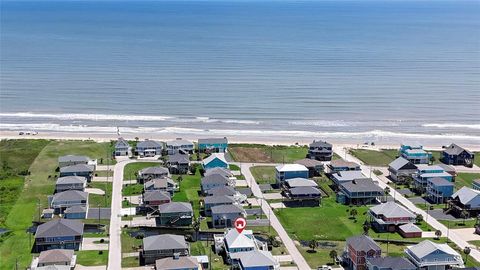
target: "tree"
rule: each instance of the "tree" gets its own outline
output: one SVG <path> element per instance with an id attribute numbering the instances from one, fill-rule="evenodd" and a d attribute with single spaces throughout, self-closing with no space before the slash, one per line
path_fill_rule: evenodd
<path id="1" fill-rule="evenodd" d="M 318 244 L 316 240 L 314 239 L 313 239 L 309 242 L 309 246 L 312 251 L 315 252 L 315 248 L 316 249 Z"/>
<path id="2" fill-rule="evenodd" d="M 178 182 L 181 183 L 183 179 L 183 177 L 182 176 L 178 176 L 177 179 Z"/>
<path id="3" fill-rule="evenodd" d="M 423 220 L 423 216 L 421 214 L 417 214 L 415 220 L 417 224 L 420 224 Z"/>
<path id="4" fill-rule="evenodd" d="M 351 209 L 350 211 L 350 215 L 351 219 L 355 219 L 355 218 L 358 213 L 359 212 L 355 209 Z"/>
<path id="5" fill-rule="evenodd" d="M 390 187 L 387 186 L 384 190 L 385 196 L 385 202 L 387 199 L 388 195 L 390 192 Z"/>
<path id="6" fill-rule="evenodd" d="M 363 226 L 364 235 L 368 235 L 369 229 L 371 228 L 371 224 L 367 221 L 364 222 L 362 228 Z"/>
<path id="7" fill-rule="evenodd" d="M 333 264 L 335 264 L 336 260 L 336 259 L 338 255 L 336 250 L 331 250 L 329 254 L 330 258 L 332 258 Z"/>
<path id="8" fill-rule="evenodd" d="M 441 237 L 442 233 L 440 230 L 436 230 L 435 233 L 436 238 L 439 239 Z"/>
<path id="9" fill-rule="evenodd" d="M 199 218 L 197 218 L 193 220 L 192 226 L 195 232 L 195 240 L 196 242 L 198 238 L 198 234 L 200 229 L 200 223 L 201 223 Z"/>
<path id="10" fill-rule="evenodd" d="M 470 247 L 465 247 L 463 251 L 466 256 L 465 257 L 465 266 L 467 263 L 468 259 L 468 255 L 469 255 L 471 251 Z"/>
<path id="11" fill-rule="evenodd" d="M 463 224 L 467 223 L 466 222 L 466 218 L 469 216 L 469 212 L 466 210 L 462 210 L 460 214 L 460 215 L 463 219 Z"/>

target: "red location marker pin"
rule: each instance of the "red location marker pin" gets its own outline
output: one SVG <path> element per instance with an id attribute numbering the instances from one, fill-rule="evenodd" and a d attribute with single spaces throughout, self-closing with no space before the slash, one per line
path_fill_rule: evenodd
<path id="1" fill-rule="evenodd" d="M 242 232 L 245 228 L 247 223 L 246 219 L 245 219 L 241 217 L 237 218 L 234 222 L 234 226 L 240 235 Z"/>

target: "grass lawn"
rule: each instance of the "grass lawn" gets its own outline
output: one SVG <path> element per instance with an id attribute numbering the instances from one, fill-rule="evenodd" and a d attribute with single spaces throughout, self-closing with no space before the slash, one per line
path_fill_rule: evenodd
<path id="1" fill-rule="evenodd" d="M 128 229 L 123 229 L 121 235 L 121 242 L 122 252 L 125 253 L 137 252 L 137 248 L 143 243 L 142 239 L 137 239 L 133 237 L 131 237 L 128 233 Z"/>
<path id="2" fill-rule="evenodd" d="M 103 251 L 101 255 L 100 253 L 99 255 L 100 251 L 78 251 L 74 253 L 77 255 L 77 264 L 79 264 L 85 266 L 92 266 L 107 265 L 108 257 L 108 251 Z"/>
<path id="3" fill-rule="evenodd" d="M 474 164 L 478 166 L 479 168 L 480 166 L 480 152 L 474 152 L 475 154 Z"/>
<path id="4" fill-rule="evenodd" d="M 206 241 L 199 241 L 191 243 L 190 244 L 190 251 L 192 256 L 204 255 L 211 256 L 211 269 L 214 270 L 226 270 L 230 269 L 230 266 L 224 264 L 223 261 L 222 257 L 214 253 L 212 249 L 213 241 L 208 243 L 208 246 Z"/>
<path id="5" fill-rule="evenodd" d="M 455 185 L 456 189 L 459 189 L 464 186 L 471 188 L 473 180 L 478 179 L 480 179 L 480 173 L 458 173 L 457 177 L 455 177 Z"/>
<path id="6" fill-rule="evenodd" d="M 122 268 L 131 267 L 139 267 L 139 260 L 138 256 L 134 257 L 130 257 L 122 258 Z"/>
<path id="7" fill-rule="evenodd" d="M 182 175 L 183 180 L 180 183 L 179 191 L 175 193 L 173 197 L 173 201 L 178 202 L 191 202 L 196 217 L 200 216 L 199 215 L 200 207 L 199 201 L 200 199 L 199 195 L 201 180 L 201 176 L 199 170 L 196 170 L 196 175 Z M 178 175 L 173 175 L 172 178 L 177 180 Z"/>
<path id="8" fill-rule="evenodd" d="M 230 170 L 233 171 L 240 171 L 240 167 L 236 165 L 232 164 L 230 164 L 229 167 Z"/>
<path id="9" fill-rule="evenodd" d="M 126 165 L 124 169 L 124 180 L 136 180 L 136 176 L 139 170 L 149 167 L 158 166 L 162 165 L 161 164 L 157 162 L 137 162 L 135 163 L 131 163 Z"/>
<path id="10" fill-rule="evenodd" d="M 129 185 L 124 185 L 122 191 L 122 196 L 127 196 L 138 195 L 142 194 L 143 188 L 144 187 L 143 184 L 127 184 Z"/>
<path id="11" fill-rule="evenodd" d="M 95 171 L 95 176 L 102 177 L 113 177 L 113 171 Z"/>
<path id="12" fill-rule="evenodd" d="M 302 255 L 306 260 L 310 267 L 315 269 L 320 266 L 329 264 L 333 264 L 333 260 L 332 260 L 329 255 L 332 249 L 333 250 L 337 251 L 338 256 L 342 253 L 345 246 L 345 242 L 337 241 L 327 241 L 323 242 L 319 242 L 319 248 L 318 246 L 314 252 L 308 247 L 297 245 L 297 247 Z"/>
<path id="13" fill-rule="evenodd" d="M 275 167 L 271 166 L 255 166 L 250 168 L 251 172 L 257 183 L 262 184 L 272 184 L 276 182 L 275 171 Z"/>
<path id="14" fill-rule="evenodd" d="M 3 224 L 6 228 L 12 231 L 7 237 L 3 237 L 0 246 L 0 251 L 2 262 L 2 268 L 7 269 L 13 269 L 17 258 L 19 268 L 24 268 L 29 265 L 31 258 L 29 240 L 29 235 L 24 231 L 32 225 L 32 221 L 37 219 L 38 208 L 37 204 L 40 203 L 40 207 L 47 207 L 47 196 L 53 194 L 55 178 L 47 176 L 53 176 L 58 165 L 57 160 L 59 156 L 69 154 L 86 155 L 95 159 L 105 158 L 107 154 L 106 150 L 111 143 L 98 143 L 90 141 L 48 141 L 36 157 L 29 155 L 25 162 L 29 160 L 33 160 L 32 165 L 24 164 L 29 167 L 30 175 L 26 176 L 22 192 L 17 196 L 17 200 L 11 209 Z M 8 153 L 19 158 L 23 153 L 21 148 L 11 147 Z M 31 143 L 30 139 L 25 141 L 25 143 Z M 32 143 L 39 143 L 36 140 Z"/>
<path id="15" fill-rule="evenodd" d="M 97 188 L 105 191 L 105 195 L 91 194 L 90 192 L 89 197 L 89 206 L 92 207 L 109 207 L 111 206 L 112 194 L 112 183 L 110 182 L 92 182 L 88 185 L 92 188 Z"/>
<path id="16" fill-rule="evenodd" d="M 275 146 L 271 146 L 259 144 L 233 144 L 229 146 L 229 152 L 234 161 L 241 162 L 249 162 L 272 163 L 290 163 L 296 160 L 305 158 L 308 151 L 308 148 L 305 146 L 283 146 L 279 145 Z"/>
<path id="17" fill-rule="evenodd" d="M 374 166 L 386 166 L 394 160 L 395 160 L 398 154 L 398 150 L 392 149 L 383 149 L 379 151 L 363 149 L 350 149 L 349 152 L 351 154 L 362 161 L 364 164 Z"/>

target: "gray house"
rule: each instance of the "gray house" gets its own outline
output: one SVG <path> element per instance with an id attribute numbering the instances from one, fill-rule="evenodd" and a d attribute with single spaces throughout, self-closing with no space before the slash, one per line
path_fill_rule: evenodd
<path id="1" fill-rule="evenodd" d="M 180 235 L 165 234 L 161 235 L 150 236 L 143 238 L 143 249 L 139 252 L 140 262 L 141 265 L 154 264 L 156 260 L 164 258 L 178 256 L 189 256 L 189 247 L 186 241 L 184 236 Z"/>
<path id="2" fill-rule="evenodd" d="M 359 171 L 361 170 L 360 165 L 354 162 L 347 161 L 342 159 L 338 159 L 336 160 L 332 160 L 328 166 L 329 170 L 330 173 L 334 173 L 342 171 Z"/>
<path id="3" fill-rule="evenodd" d="M 64 218 L 69 219 L 83 219 L 87 218 L 87 206 L 83 206 L 77 205 L 76 206 L 72 206 L 65 209 L 64 212 Z"/>
<path id="4" fill-rule="evenodd" d="M 279 270 L 280 266 L 279 262 L 275 259 L 269 251 L 259 250 L 251 250 L 253 251 L 240 252 L 231 254 L 232 264 L 237 266 L 241 270 Z"/>
<path id="5" fill-rule="evenodd" d="M 408 259 L 401 257 L 393 257 L 387 256 L 389 257 L 382 257 L 368 258 L 367 261 L 366 266 L 368 270 L 415 270 L 417 269 L 415 265 L 411 263 Z"/>
<path id="6" fill-rule="evenodd" d="M 155 265 L 155 269 L 158 270 L 200 270 L 204 268 L 199 268 L 199 262 L 197 258 L 189 256 L 185 256 L 179 257 L 180 256 L 175 256 L 173 257 L 156 260 Z"/>
<path id="7" fill-rule="evenodd" d="M 123 138 L 119 137 L 115 145 L 115 150 L 114 155 L 117 156 L 130 156 L 132 148 L 128 142 L 128 141 Z"/>
<path id="8" fill-rule="evenodd" d="M 168 192 L 173 196 L 174 192 L 178 190 L 178 185 L 175 181 L 168 177 L 164 177 L 162 178 L 156 178 L 148 181 L 144 183 L 144 190 L 147 191 L 153 191 L 155 190 Z"/>
<path id="9" fill-rule="evenodd" d="M 233 204 L 228 205 L 221 205 L 215 206 L 211 208 L 212 216 L 212 224 L 214 228 L 223 228 L 232 227 L 235 220 L 240 217 L 246 217 L 246 212 L 241 206 Z"/>
<path id="10" fill-rule="evenodd" d="M 142 194 L 142 200 L 141 205 L 145 207 L 151 208 L 152 207 L 159 206 L 159 205 L 171 202 L 171 197 L 169 193 L 167 192 L 155 190 L 153 191 L 147 191 Z"/>
<path id="11" fill-rule="evenodd" d="M 218 187 L 208 190 L 207 195 L 208 196 L 233 196 L 238 193 L 237 192 L 234 187 L 228 186 L 221 186 L 223 187 Z"/>
<path id="12" fill-rule="evenodd" d="M 438 244 L 433 242 L 429 240 L 424 240 L 418 244 L 411 246 L 407 247 L 405 250 L 406 257 L 419 269 L 436 269 L 440 270 L 444 269 L 448 269 L 452 267 L 464 268 L 464 263 L 460 254 L 454 250 L 447 244 Z"/>
<path id="13" fill-rule="evenodd" d="M 163 145 L 161 142 L 159 142 L 152 140 L 147 140 L 137 143 L 136 150 L 137 155 L 141 157 L 153 157 L 157 155 L 162 155 Z"/>
<path id="14" fill-rule="evenodd" d="M 137 177 L 138 182 L 143 184 L 145 182 L 152 179 L 168 177 L 169 175 L 169 171 L 167 168 L 159 166 L 154 166 L 156 167 L 148 167 L 143 169 L 138 172 L 138 176 Z"/>
<path id="15" fill-rule="evenodd" d="M 90 159 L 90 158 L 86 156 L 76 155 L 67 155 L 63 156 L 60 156 L 58 159 L 58 163 L 60 168 L 68 166 L 76 165 L 81 164 L 87 165 L 89 163 Z"/>
<path id="16" fill-rule="evenodd" d="M 166 143 L 166 147 L 168 154 L 169 155 L 173 155 L 178 153 L 183 154 L 193 154 L 194 150 L 194 144 L 188 140 L 184 140 L 180 138 L 175 139 L 177 140 L 167 141 Z"/>
<path id="17" fill-rule="evenodd" d="M 63 249 L 52 249 L 50 250 L 42 251 L 38 257 L 33 260 L 30 269 L 39 269 L 46 268 L 50 266 L 58 266 L 65 267 L 65 269 L 74 269 L 76 262 L 76 256 L 73 250 Z"/>
<path id="18" fill-rule="evenodd" d="M 56 193 L 65 191 L 70 190 L 75 190 L 84 191 L 87 181 L 85 177 L 75 176 L 68 176 L 64 177 L 59 177 L 56 182 L 55 189 Z"/>
<path id="19" fill-rule="evenodd" d="M 166 161 L 166 165 L 170 172 L 170 173 L 175 174 L 187 174 L 189 170 L 190 165 L 190 161 L 188 155 L 177 153 L 176 154 L 170 155 L 168 157 Z"/>
<path id="20" fill-rule="evenodd" d="M 81 164 L 75 164 L 77 165 L 73 165 L 62 167 L 60 168 L 60 172 L 59 176 L 61 177 L 72 176 L 76 176 L 85 177 L 87 180 L 87 182 L 90 182 L 92 178 L 95 166 L 91 165 Z"/>
<path id="21" fill-rule="evenodd" d="M 222 175 L 218 174 L 212 174 L 207 176 L 206 176 L 201 179 L 201 189 L 203 194 L 207 194 L 210 189 L 227 186 L 233 186 L 234 183 L 228 178 Z"/>
<path id="22" fill-rule="evenodd" d="M 172 202 L 163 204 L 158 207 L 158 211 L 159 215 L 156 219 L 157 226 L 190 226 L 192 223 L 193 215 L 193 211 L 192 207 L 190 203 L 180 202 Z"/>
<path id="23" fill-rule="evenodd" d="M 318 140 L 318 141 L 314 140 L 309 146 L 307 157 L 308 158 L 317 160 L 322 161 L 328 161 L 332 160 L 333 154 L 332 144 L 329 143 L 325 141 Z"/>
<path id="24" fill-rule="evenodd" d="M 399 157 L 390 163 L 388 169 L 390 175 L 389 175 L 392 180 L 393 181 L 397 183 L 401 183 L 405 182 L 408 178 L 412 178 L 412 175 L 416 173 L 417 171 L 417 166 L 410 161 L 402 157 Z"/>
<path id="25" fill-rule="evenodd" d="M 324 166 L 323 162 L 313 159 L 305 158 L 307 159 L 303 159 L 295 161 L 296 164 L 299 164 L 305 166 L 309 171 L 309 177 L 311 178 L 316 176 L 320 176 L 321 174 L 324 170 Z"/>
<path id="26" fill-rule="evenodd" d="M 223 205 L 227 205 L 235 203 L 235 200 L 233 196 L 220 195 L 218 196 L 208 196 L 204 198 L 204 207 L 205 215 L 209 216 L 211 213 L 211 208 L 215 206 Z"/>
<path id="27" fill-rule="evenodd" d="M 219 174 L 225 177 L 225 178 L 229 178 L 233 176 L 233 174 L 230 169 L 221 167 L 213 167 L 215 168 L 210 168 L 205 170 L 204 177 L 209 176 L 213 174 Z"/>
<path id="28" fill-rule="evenodd" d="M 355 180 L 350 182 L 344 183 L 339 186 L 339 193 L 337 193 L 337 201 L 341 203 L 348 204 L 363 205 L 375 203 L 379 201 L 384 195 L 383 189 L 378 186 L 373 180 L 369 179 L 363 179 L 359 180 Z"/>
<path id="29" fill-rule="evenodd" d="M 65 219 L 56 219 L 51 221 L 44 223 L 38 226 L 35 235 L 35 242 L 33 248 L 34 252 L 38 253 L 42 251 L 54 249 L 64 249 L 79 250 L 82 242 L 84 225 L 83 223 L 78 221 Z"/>
<path id="30" fill-rule="evenodd" d="M 66 209 L 73 206 L 82 206 L 84 207 L 88 205 L 88 193 L 86 192 L 75 190 L 69 190 L 57 193 L 52 196 L 48 196 L 50 208 L 54 209 L 54 214 L 63 214 Z"/>
<path id="31" fill-rule="evenodd" d="M 366 179 L 366 178 L 361 171 L 358 171 L 354 170 L 356 171 L 340 171 L 331 175 L 330 177 L 335 185 L 338 186 L 344 183 L 350 182 L 355 180 Z"/>

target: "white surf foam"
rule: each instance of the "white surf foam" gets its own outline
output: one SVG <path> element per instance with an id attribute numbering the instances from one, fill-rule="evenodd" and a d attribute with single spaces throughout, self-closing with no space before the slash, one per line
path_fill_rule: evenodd
<path id="1" fill-rule="evenodd" d="M 480 129 L 480 124 L 466 124 L 448 123 L 431 123 L 429 124 L 424 124 L 421 126 L 426 127 L 447 128 L 459 128 L 476 129 Z"/>

